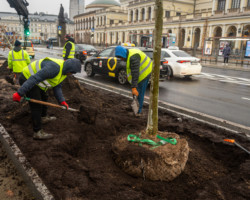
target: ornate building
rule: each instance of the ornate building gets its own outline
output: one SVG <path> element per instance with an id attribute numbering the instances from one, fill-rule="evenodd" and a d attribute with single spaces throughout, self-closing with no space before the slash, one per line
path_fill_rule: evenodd
<path id="1" fill-rule="evenodd" d="M 246 41 L 249 36 L 250 28 L 250 0 L 183 0 L 175 1 L 163 0 L 164 11 L 163 22 L 163 39 L 162 37 L 163 46 L 167 46 L 166 40 L 170 34 L 176 36 L 176 45 L 183 49 L 196 51 L 201 53 L 208 42 L 210 45 L 212 54 L 217 54 L 222 46 L 229 42 L 232 48 L 232 53 L 236 55 L 244 51 L 246 45 Z M 97 44 L 105 44 L 109 45 L 127 41 L 136 43 L 139 46 L 153 46 L 153 36 L 155 21 L 155 2 L 151 0 L 120 0 L 120 6 L 114 4 L 115 1 L 96 0 L 94 5 L 91 7 L 100 5 L 101 9 L 97 11 L 87 12 L 82 15 L 78 15 L 74 17 L 75 25 L 75 32 L 78 36 L 79 42 L 89 42 Z M 91 40 L 86 40 L 85 33 L 94 35 Z M 102 6 L 107 2 L 113 3 L 109 6 Z"/>
<path id="2" fill-rule="evenodd" d="M 49 39 L 50 38 L 57 38 L 58 32 L 57 28 L 58 24 L 58 17 L 57 15 L 53 15 L 47 14 L 40 12 L 42 13 L 29 14 L 30 23 L 29 27 L 30 31 L 30 34 L 29 39 L 36 40 L 45 41 Z M 7 33 L 8 32 L 15 32 L 15 35 L 20 39 L 24 38 L 23 37 L 23 32 L 24 34 L 23 26 L 20 22 L 19 16 L 15 13 L 5 12 L 0 12 L 0 25 L 6 26 Z M 70 34 L 74 34 L 74 25 L 73 21 L 72 21 L 67 18 L 66 19 L 66 33 Z"/>

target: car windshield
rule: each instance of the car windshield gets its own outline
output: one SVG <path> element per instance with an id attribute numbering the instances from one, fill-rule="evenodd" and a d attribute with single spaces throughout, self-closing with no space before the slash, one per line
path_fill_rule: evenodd
<path id="1" fill-rule="evenodd" d="M 27 42 L 26 45 L 26 47 L 32 47 L 31 42 Z M 24 42 L 20 42 L 23 44 L 21 44 L 23 48 L 24 46 Z"/>
<path id="2" fill-rule="evenodd" d="M 79 49 L 82 50 L 96 50 L 94 46 L 88 45 L 78 45 Z"/>
<path id="3" fill-rule="evenodd" d="M 173 54 L 178 57 L 193 57 L 187 53 L 183 51 L 172 51 Z"/>

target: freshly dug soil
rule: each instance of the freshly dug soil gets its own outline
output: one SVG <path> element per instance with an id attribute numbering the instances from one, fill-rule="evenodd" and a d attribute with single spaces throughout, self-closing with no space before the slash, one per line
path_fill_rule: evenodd
<path id="1" fill-rule="evenodd" d="M 88 200 L 109 200 L 113 199 L 130 200 L 144 199 L 149 200 L 174 200 L 178 199 L 203 200 L 219 199 L 236 200 L 250 199 L 250 159 L 248 154 L 233 145 L 223 142 L 223 138 L 233 138 L 246 148 L 250 147 L 249 140 L 241 138 L 220 130 L 185 119 L 180 122 L 173 116 L 164 111 L 159 110 L 159 131 L 175 132 L 187 140 L 190 148 L 189 157 L 184 172 L 171 182 L 150 181 L 142 178 L 135 178 L 124 173 L 113 161 L 112 144 L 116 138 L 122 135 L 137 134 L 146 127 L 147 119 L 146 115 L 141 118 L 135 118 L 130 107 L 131 100 L 118 95 L 82 85 L 82 90 L 74 78 L 69 78 L 64 81 L 63 92 L 70 107 L 78 109 L 82 106 L 91 108 L 89 112 L 83 118 L 76 113 L 49 107 L 48 114 L 56 116 L 57 120 L 44 125 L 44 130 L 55 135 L 54 139 L 46 141 L 38 141 L 31 139 L 33 135 L 29 109 L 27 104 L 19 104 L 12 101 L 12 95 L 17 89 L 9 83 L 1 82 L 0 93 L 0 122 L 16 142 L 21 150 L 38 173 L 57 200 L 75 199 Z M 52 94 L 49 102 L 57 103 Z M 0 73 L 0 81 L 5 75 Z M 147 106 L 143 109 L 147 113 Z M 90 113 L 95 113 L 93 118 Z M 89 115 L 91 119 L 87 120 Z"/>

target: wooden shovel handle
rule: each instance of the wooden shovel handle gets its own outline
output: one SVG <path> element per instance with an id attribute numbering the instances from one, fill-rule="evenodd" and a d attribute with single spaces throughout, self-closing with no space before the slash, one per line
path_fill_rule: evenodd
<path id="1" fill-rule="evenodd" d="M 50 103 L 48 102 L 46 102 L 34 99 L 29 99 L 30 102 L 36 103 L 49 106 L 53 107 L 60 108 L 62 109 L 63 107 L 59 105 Z"/>

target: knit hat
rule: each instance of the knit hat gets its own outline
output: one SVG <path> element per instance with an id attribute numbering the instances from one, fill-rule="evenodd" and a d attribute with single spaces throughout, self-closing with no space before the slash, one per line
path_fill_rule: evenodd
<path id="1" fill-rule="evenodd" d="M 18 40 L 16 40 L 14 46 L 17 47 L 21 45 L 21 42 Z"/>
<path id="2" fill-rule="evenodd" d="M 121 46 L 117 46 L 115 49 L 115 56 L 118 57 L 127 58 L 127 49 Z"/>
<path id="3" fill-rule="evenodd" d="M 65 38 L 70 39 L 71 38 L 70 35 L 66 34 L 68 35 L 65 35 Z"/>

